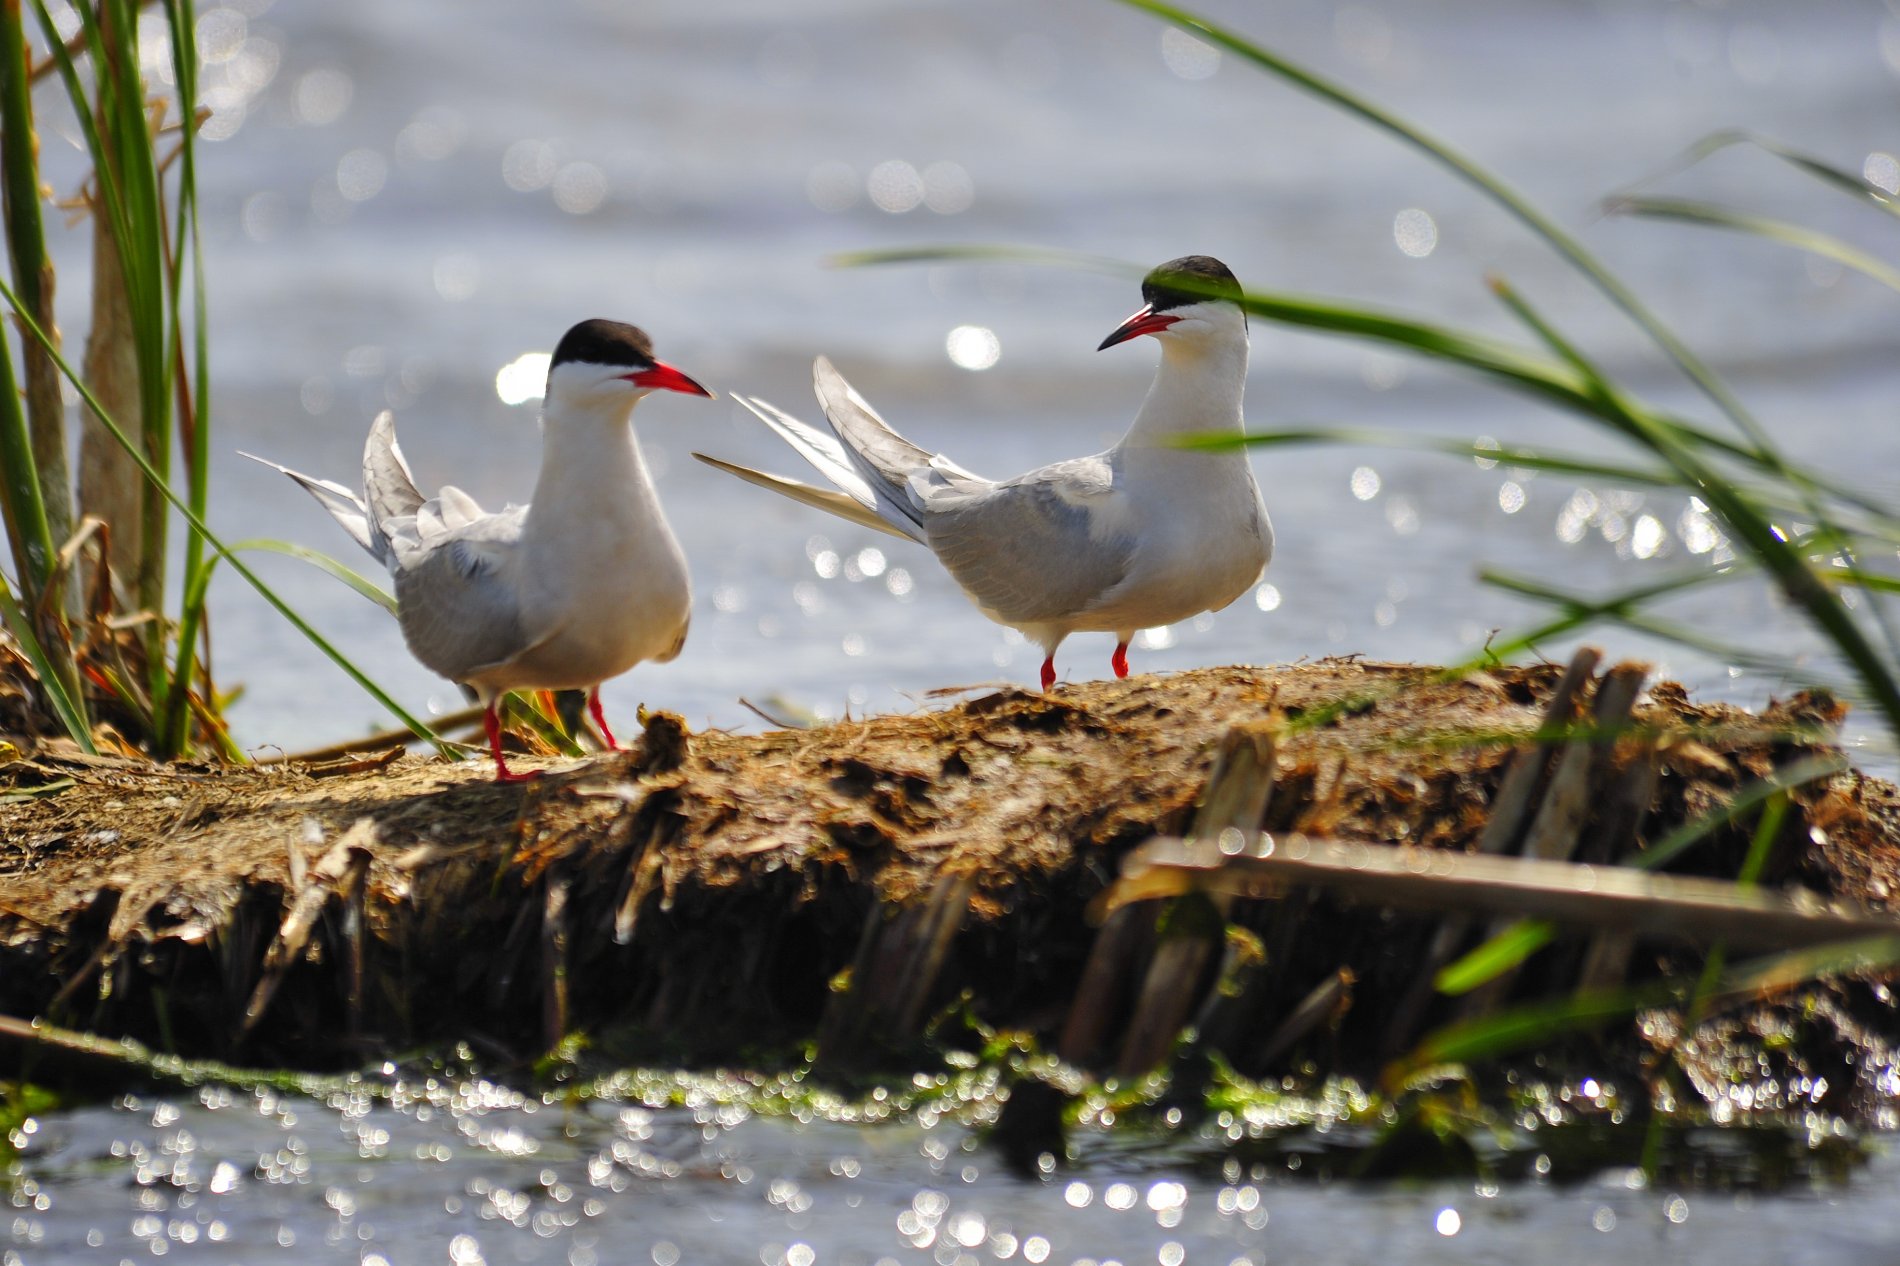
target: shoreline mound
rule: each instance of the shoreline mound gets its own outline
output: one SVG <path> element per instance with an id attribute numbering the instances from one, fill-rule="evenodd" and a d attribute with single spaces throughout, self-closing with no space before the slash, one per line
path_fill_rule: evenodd
<path id="1" fill-rule="evenodd" d="M 1891 1114 L 1899 1025 L 1885 967 L 1765 980 L 1746 997 L 1658 996 L 1655 982 L 1697 978 L 1708 946 L 1627 926 L 1559 926 L 1548 947 L 1479 988 L 1452 998 L 1431 987 L 1435 972 L 1509 921 L 1455 904 L 1400 910 L 1301 880 L 1233 894 L 1186 883 L 1099 915 L 1129 856 L 1159 836 L 1219 840 L 1223 853 L 1261 852 L 1253 832 L 1387 849 L 1420 874 L 1451 854 L 1498 853 L 1613 867 L 1782 776 L 1799 784 L 1692 840 L 1666 869 L 1733 880 L 1752 853 L 1763 889 L 1794 912 L 1844 908 L 1878 928 L 1900 880 L 1900 789 L 1846 768 L 1830 738 L 1845 709 L 1827 697 L 1801 694 L 1760 714 L 1702 703 L 1629 663 L 1598 673 L 1587 649 L 1572 662 L 1468 672 L 1340 659 L 1268 668 L 1226 667 L 1067 686 L 1049 694 L 993 688 L 940 709 L 757 734 L 689 733 L 677 716 L 652 714 L 631 751 L 547 767 L 534 783 L 497 785 L 486 762 L 449 763 L 397 752 L 318 765 L 159 765 L 25 742 L 0 775 L 0 1015 L 139 1042 L 190 1058 L 308 1069 L 343 1068 L 449 1041 L 525 1066 L 575 1032 L 693 1065 L 818 1047 L 821 1068 L 940 1068 L 944 1046 L 996 1031 L 1023 1033 L 1078 1067 L 1133 1076 L 1167 1060 L 1184 1025 L 1236 1072 L 1267 1084 L 1388 1072 L 1430 1032 L 1530 1000 L 1627 987 L 1633 1000 L 1589 1031 L 1559 1031 L 1519 1057 L 1560 1078 L 1568 1067 L 1644 1081 L 1679 1066 L 1701 1099 L 1762 1112 L 1817 1107 L 1854 1122 Z M 16 1026 L 0 1036 L 0 1068 L 30 1064 L 37 1045 Z"/>

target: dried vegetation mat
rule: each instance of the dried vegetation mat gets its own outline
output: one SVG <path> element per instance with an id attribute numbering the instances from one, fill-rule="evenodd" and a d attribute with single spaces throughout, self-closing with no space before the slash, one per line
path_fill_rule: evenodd
<path id="1" fill-rule="evenodd" d="M 17 742 L 0 780 L 0 1013 L 243 1063 L 333 1068 L 450 1039 L 526 1061 L 572 1032 L 634 1034 L 671 1059 L 692 1063 L 820 1042 L 821 1062 L 898 1067 L 953 1012 L 966 1027 L 1021 1030 L 1081 1066 L 1135 1073 L 1164 1058 L 1184 1025 L 1248 1077 L 1374 1075 L 1431 1029 L 1480 1010 L 1597 985 L 1693 973 L 1705 948 L 1667 938 L 1572 930 L 1473 996 L 1443 997 L 1431 974 L 1500 925 L 1464 910 L 1399 910 L 1317 886 L 1126 904 L 1102 927 L 1098 902 L 1132 851 L 1157 837 L 1255 828 L 1336 841 L 1615 863 L 1829 747 L 1839 705 L 1804 694 L 1759 714 L 1692 702 L 1628 664 L 1597 675 L 1589 652 L 1575 664 L 1496 668 L 1453 679 L 1430 667 L 1340 659 L 1272 668 L 1232 667 L 1068 686 L 1049 694 L 986 688 L 940 709 L 761 734 L 689 733 L 675 715 L 652 714 L 633 751 L 550 767 L 536 783 L 496 785 L 485 762 L 448 763 L 403 754 L 324 765 L 210 766 L 82 757 L 54 743 Z M 1787 986 L 1695 1018 L 1723 1039 L 1703 1063 L 1707 1078 L 1775 1083 L 1783 1100 L 1816 1083 L 1872 1112 L 1895 1018 L 1877 971 Z M 1900 877 L 1900 792 L 1845 768 L 1800 784 L 1770 844 L 1760 882 L 1879 916 Z M 1613 1021 L 1572 1047 L 1609 1072 L 1653 1066 L 1658 1044 L 1690 1040 L 1653 1011 Z M 1732 878 L 1759 831 L 1744 814 L 1684 850 L 1669 869 Z M 1253 771 L 1208 791 L 1216 762 Z"/>

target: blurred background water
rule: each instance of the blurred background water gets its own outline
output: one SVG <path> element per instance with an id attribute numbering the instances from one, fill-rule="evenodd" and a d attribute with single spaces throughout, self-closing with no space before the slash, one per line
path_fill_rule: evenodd
<path id="1" fill-rule="evenodd" d="M 234 456 L 239 447 L 354 484 L 369 418 L 390 406 L 424 487 L 456 482 L 490 505 L 528 498 L 538 446 L 535 402 L 503 403 L 496 375 L 592 314 L 641 323 L 668 359 L 720 390 L 758 394 L 810 419 L 809 358 L 827 353 L 900 430 L 992 477 L 1107 446 L 1134 415 L 1156 357 L 1150 344 L 1092 350 L 1137 301 L 1133 279 L 1018 266 L 829 268 L 838 251 L 923 243 L 1025 243 L 1093 251 L 1143 268 L 1187 252 L 1215 253 L 1252 286 L 1350 298 L 1519 337 L 1482 282 L 1505 275 L 1580 343 L 1654 398 L 1698 408 L 1637 332 L 1488 204 L 1403 148 L 1147 17 L 1106 3 L 693 2 L 517 4 L 245 1 L 202 14 L 210 138 L 201 162 L 218 435 L 214 524 L 233 538 L 278 535 L 348 557 L 354 547 L 277 477 Z M 1420 3 L 1386 6 L 1298 0 L 1210 5 L 1209 12 L 1393 106 L 1516 182 L 1608 260 L 1738 388 L 1791 451 L 1893 497 L 1899 456 L 1900 307 L 1878 284 L 1766 243 L 1685 227 L 1601 218 L 1600 199 L 1664 169 L 1689 143 L 1720 127 L 1751 127 L 1899 185 L 1900 16 L 1874 3 Z M 1437 661 L 1460 658 L 1532 612 L 1475 580 L 1481 562 L 1607 590 L 1720 556 L 1709 522 L 1681 500 L 1389 450 L 1275 449 L 1255 459 L 1280 542 L 1266 585 L 1225 612 L 1141 638 L 1138 670 L 1349 653 Z M 803 465 L 733 403 L 667 396 L 642 405 L 637 426 L 696 575 L 693 635 L 675 664 L 643 667 L 605 689 L 614 717 L 645 701 L 704 725 L 757 725 L 736 700 L 777 695 L 824 716 L 908 707 L 933 687 L 995 679 L 1033 682 L 1036 652 L 975 613 L 925 552 L 760 493 L 688 459 L 695 448 L 798 475 Z M 1330 423 L 1601 449 L 1599 436 L 1511 395 L 1378 350 L 1256 323 L 1247 417 L 1255 428 Z M 296 748 L 384 724 L 378 709 L 230 575 L 215 590 L 216 665 L 246 696 L 230 714 L 245 745 Z M 1758 585 L 1715 589 L 1687 610 L 1709 630 L 1786 657 L 1787 673 L 1761 676 L 1617 632 L 1610 653 L 1648 655 L 1701 691 L 1755 705 L 1810 671 L 1811 642 Z M 454 708 L 455 690 L 410 661 L 386 615 L 307 566 L 264 557 L 258 567 L 409 705 Z M 1893 222 L 1754 152 L 1733 151 L 1664 185 L 1792 216 L 1891 254 Z M 85 244 L 71 233 L 60 263 L 68 336 L 84 327 Z M 1080 635 L 1059 656 L 1069 680 L 1107 674 L 1108 638 Z M 56 127 L 46 139 L 51 181 L 66 189 L 84 168 Z"/>
<path id="2" fill-rule="evenodd" d="M 1092 350 L 1138 302 L 1132 278 L 1010 266 L 829 268 L 842 250 L 950 242 L 1060 245 L 1148 266 L 1187 252 L 1219 255 L 1251 286 L 1356 299 L 1516 337 L 1482 280 L 1499 272 L 1644 394 L 1694 411 L 1697 402 L 1634 330 L 1495 210 L 1408 151 L 1146 17 L 1094 0 L 588 2 L 243 0 L 200 17 L 210 114 L 201 168 L 218 448 L 214 525 L 231 538 L 282 536 L 367 565 L 316 506 L 237 448 L 353 483 L 369 418 L 392 407 L 421 483 L 458 483 L 491 506 L 528 497 L 538 452 L 534 407 L 505 370 L 595 314 L 642 324 L 663 356 L 716 389 L 762 395 L 810 419 L 809 358 L 824 352 L 910 437 L 995 477 L 1109 445 L 1134 414 L 1156 359 L 1149 344 Z M 1600 217 L 1601 198 L 1656 173 L 1710 130 L 1748 126 L 1900 186 L 1900 12 L 1873 1 L 1226 2 L 1206 11 L 1397 109 L 1510 178 L 1602 254 L 1734 384 L 1791 451 L 1893 500 L 1900 467 L 1900 307 L 1873 282 L 1751 239 Z M 1817 1261 L 1900 1261 L 1877 1198 L 1897 1177 L 1888 1159 L 1845 1191 L 1671 1218 L 1663 1195 L 1534 1190 L 1482 1201 L 1433 1189 L 1379 1195 L 1301 1187 L 1270 1197 L 1259 1226 L 1216 1218 L 1222 1182 L 1190 1182 L 1201 1237 L 1076 1211 L 1062 1184 L 1016 1186 L 986 1161 L 966 1191 L 912 1135 L 821 1137 L 774 1125 L 736 1136 L 854 1226 L 828 1242 L 751 1187 L 718 1182 L 725 1143 L 682 1126 L 675 1182 L 608 1202 L 591 1247 L 564 1230 L 567 1261 L 795 1261 L 1006 1257 L 990 1238 L 952 1253 L 892 1240 L 892 1219 L 934 1183 L 1016 1237 L 1051 1236 L 1050 1261 L 1213 1261 L 1522 1260 L 1525 1246 L 1580 1262 L 1614 1246 L 1679 1259 Z M 1720 557 L 1720 538 L 1685 500 L 1386 449 L 1275 449 L 1255 459 L 1280 542 L 1264 585 L 1226 611 L 1141 638 L 1137 670 L 1350 653 L 1438 662 L 1459 658 L 1533 614 L 1475 579 L 1483 563 L 1606 590 Z M 1037 653 L 974 612 L 925 553 L 760 493 L 689 460 L 694 448 L 800 475 L 799 462 L 733 404 L 668 396 L 641 405 L 637 426 L 696 576 L 694 628 L 682 657 L 607 685 L 608 712 L 624 726 L 637 702 L 680 710 L 693 725 L 757 726 L 738 699 L 777 697 L 825 716 L 919 706 L 931 688 L 990 680 L 1033 683 Z M 131 1137 L 160 1152 L 179 1127 L 216 1138 L 227 1120 L 187 1101 L 183 1128 L 145 1104 L 58 1117 L 28 1168 L 53 1196 L 37 1240 L 14 1222 L 15 1255 L 27 1262 L 139 1259 L 164 1249 L 192 1261 L 357 1259 L 364 1222 L 405 1237 L 388 1261 L 443 1261 L 466 1234 L 488 1260 L 550 1260 L 532 1232 L 484 1231 L 481 1191 L 579 1189 L 586 1148 L 566 1123 L 521 1121 L 527 1160 L 443 1136 L 447 1167 L 329 1157 L 293 1192 L 263 1180 L 282 1123 L 268 1116 L 183 1165 L 232 1164 L 248 1200 L 215 1247 L 204 1218 L 126 1178 Z M 1331 423 L 1589 449 L 1597 435 L 1511 395 L 1379 351 L 1255 323 L 1247 417 L 1256 428 Z M 231 715 L 244 745 L 296 749 L 386 724 L 376 707 L 229 575 L 214 590 L 216 667 L 247 694 Z M 1756 706 L 1816 669 L 1813 643 L 1760 586 L 1713 589 L 1680 609 L 1708 630 L 1784 657 L 1785 672 L 1759 674 L 1620 632 L 1599 634 L 1612 654 L 1650 656 L 1702 693 Z M 415 707 L 459 707 L 455 690 L 409 660 L 387 615 L 312 569 L 270 556 L 257 565 L 328 634 Z M 1733 151 L 1664 184 L 1803 220 L 1891 257 L 1893 223 L 1751 152 Z M 85 329 L 86 245 L 76 232 L 59 246 L 67 337 Z M 1108 638 L 1077 636 L 1058 660 L 1069 680 L 1107 675 Z M 84 165 L 57 125 L 44 138 L 49 181 L 68 193 Z M 834 1183 L 827 1158 L 889 1151 L 876 1179 Z M 729 1211 L 742 1231 L 691 1250 L 685 1224 Z M 1464 1235 L 1443 1235 L 1443 1208 L 1465 1208 Z"/>

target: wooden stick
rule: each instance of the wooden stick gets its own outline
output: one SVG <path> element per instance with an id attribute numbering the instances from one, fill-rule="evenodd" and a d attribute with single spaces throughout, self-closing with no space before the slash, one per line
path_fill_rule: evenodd
<path id="1" fill-rule="evenodd" d="M 977 886 L 974 872 L 941 874 L 924 900 L 894 907 L 881 901 L 869 912 L 854 961 L 848 990 L 831 998 L 821 1024 L 818 1061 L 830 1068 L 847 1067 L 859 1062 L 867 1047 L 888 1048 L 915 1038 L 937 979 Z"/>
<path id="2" fill-rule="evenodd" d="M 1617 854 L 1633 851 L 1656 793 L 1661 771 L 1655 746 L 1646 742 L 1632 762 L 1615 777 L 1580 859 L 1589 864 L 1610 863 Z M 1580 992 L 1612 987 L 1626 979 L 1635 941 L 1628 933 L 1597 932 L 1585 949 L 1575 988 Z"/>
<path id="3" fill-rule="evenodd" d="M 1491 807 L 1478 847 L 1480 854 L 1498 854 L 1510 851 L 1521 835 L 1553 759 L 1550 746 L 1540 743 L 1521 748 L 1514 756 Z M 1448 917 L 1440 924 L 1424 956 L 1420 970 L 1392 1012 L 1383 1039 L 1383 1049 L 1389 1053 L 1409 1048 L 1428 1004 L 1436 994 L 1436 976 L 1470 934 L 1471 922 L 1466 918 Z M 1577 650 L 1546 703 L 1541 726 L 1546 729 L 1558 729 L 1574 720 L 1580 695 L 1592 678 L 1602 652 L 1586 645 Z"/>
<path id="4" fill-rule="evenodd" d="M 1721 880 L 1527 858 L 1502 858 L 1390 845 L 1253 833 L 1236 854 L 1203 842 L 1160 837 L 1140 847 L 1124 864 L 1125 883 L 1136 884 L 1141 898 L 1191 891 L 1221 892 L 1241 897 L 1269 898 L 1296 886 L 1316 886 L 1379 905 L 1527 917 L 1706 943 L 1719 939 L 1772 948 L 1813 946 L 1872 935 L 1900 935 L 1900 917 L 1845 902 L 1828 903 L 1806 890 L 1776 891 Z"/>
<path id="5" fill-rule="evenodd" d="M 542 1027 L 543 1049 L 552 1051 L 559 1045 L 568 1028 L 567 967 L 567 913 L 569 882 L 556 868 L 551 868 L 545 878 L 541 943 L 542 955 Z"/>
<path id="6" fill-rule="evenodd" d="M 1565 746 L 1547 796 L 1526 837 L 1522 852 L 1526 856 L 1567 861 L 1574 853 L 1596 798 L 1596 775 L 1614 741 L 1615 734 L 1627 725 L 1629 714 L 1649 672 L 1649 665 L 1631 662 L 1616 665 L 1605 673 L 1593 702 L 1596 736 L 1586 740 L 1573 740 Z"/>
<path id="7" fill-rule="evenodd" d="M 1602 781 L 1608 775 L 1616 737 L 1627 725 L 1629 716 L 1650 669 L 1646 664 L 1625 661 L 1606 671 L 1591 702 L 1595 736 L 1566 742 L 1542 805 L 1523 842 L 1523 856 L 1568 862 L 1575 855 L 1596 805 L 1603 799 Z M 1460 1002 L 1458 1013 L 1469 1018 L 1486 1013 L 1498 1007 L 1520 978 L 1521 963 L 1502 972 L 1469 993 Z M 1491 935 L 1503 932 L 1509 920 L 1493 920 Z"/>
<path id="8" fill-rule="evenodd" d="M 319 763 L 366 751 L 377 751 L 393 745 L 406 745 L 420 740 L 407 727 L 381 731 L 355 739 L 295 753 L 283 753 L 255 758 L 255 763 L 261 765 L 295 762 Z M 446 735 L 449 731 L 479 722 L 483 716 L 483 709 L 478 706 L 439 716 L 431 724 L 438 734 Z"/>
<path id="9" fill-rule="evenodd" d="M 1268 1064 L 1289 1050 L 1323 1021 L 1340 1012 L 1341 1004 L 1349 999 L 1352 986 L 1357 980 L 1349 968 L 1341 967 L 1326 977 L 1286 1016 L 1269 1037 L 1261 1050 L 1260 1059 L 1263 1064 Z"/>
<path id="10" fill-rule="evenodd" d="M 1120 908 L 1107 918 L 1095 936 L 1056 1048 L 1065 1063 L 1084 1065 L 1102 1044 L 1122 990 L 1122 982 L 1134 967 L 1142 939 L 1151 934 L 1153 921 L 1148 912 L 1131 905 Z"/>
<path id="11" fill-rule="evenodd" d="M 83 912 L 75 919 L 71 929 L 72 934 L 97 929 L 98 943 L 78 969 L 67 979 L 46 1008 L 46 1015 L 59 1017 L 79 990 L 119 947 L 111 935 L 111 925 L 121 903 L 123 890 L 119 883 L 109 881 L 95 891 Z"/>
<path id="12" fill-rule="evenodd" d="M 1231 897 L 1216 892 L 1211 911 L 1197 912 L 1178 906 L 1171 912 L 1181 924 L 1160 940 L 1140 988 L 1115 1068 L 1122 1077 L 1138 1076 L 1162 1062 L 1201 997 L 1200 982 L 1215 951 L 1220 947 Z M 1275 781 L 1275 749 L 1273 727 L 1263 723 L 1237 726 L 1226 733 L 1206 784 L 1192 830 L 1192 837 L 1219 843 L 1260 827 Z"/>
<path id="13" fill-rule="evenodd" d="M 1515 755 L 1492 805 L 1477 851 L 1485 853 L 1508 852 L 1522 829 L 1551 762 L 1552 749 L 1543 743 L 1524 747 Z M 1597 648 L 1586 646 L 1577 650 L 1546 704 L 1542 720 L 1544 728 L 1557 729 L 1569 723 L 1576 714 L 1576 702 L 1583 688 L 1590 682 L 1602 654 Z"/>

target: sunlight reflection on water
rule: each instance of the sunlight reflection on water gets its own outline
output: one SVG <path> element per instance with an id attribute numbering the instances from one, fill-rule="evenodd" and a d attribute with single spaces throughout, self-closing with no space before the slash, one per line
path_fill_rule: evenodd
<path id="1" fill-rule="evenodd" d="M 157 1256 L 188 1262 L 529 1262 L 605 1263 L 758 1262 L 763 1266 L 864 1266 L 915 1261 L 962 1262 L 1225 1264 L 1322 1259 L 1339 1265 L 1486 1260 L 1592 1261 L 1605 1250 L 1695 1264 L 1758 1259 L 1763 1236 L 1807 1225 L 1805 1262 L 1875 1261 L 1900 1246 L 1877 1189 L 1899 1178 L 1892 1155 L 1876 1159 L 1862 1191 L 1817 1188 L 1817 1199 L 1776 1202 L 1741 1193 L 1650 1190 L 1632 1170 L 1580 1185 L 1457 1183 L 1407 1189 L 1331 1187 L 1295 1179 L 1296 1154 L 1271 1164 L 1232 1160 L 1188 1181 L 1169 1172 L 1170 1150 L 1120 1148 L 1100 1137 L 1080 1137 L 1080 1168 L 1026 1180 L 1009 1175 L 967 1128 L 934 1111 L 914 1120 L 854 1125 L 760 1117 L 730 1102 L 671 1109 L 603 1098 L 562 1106 L 490 1082 L 395 1081 L 391 1097 L 344 1091 L 321 1100 L 208 1086 L 194 1097 L 135 1097 L 32 1121 L 11 1191 L 8 1261 L 42 1263 Z"/>

